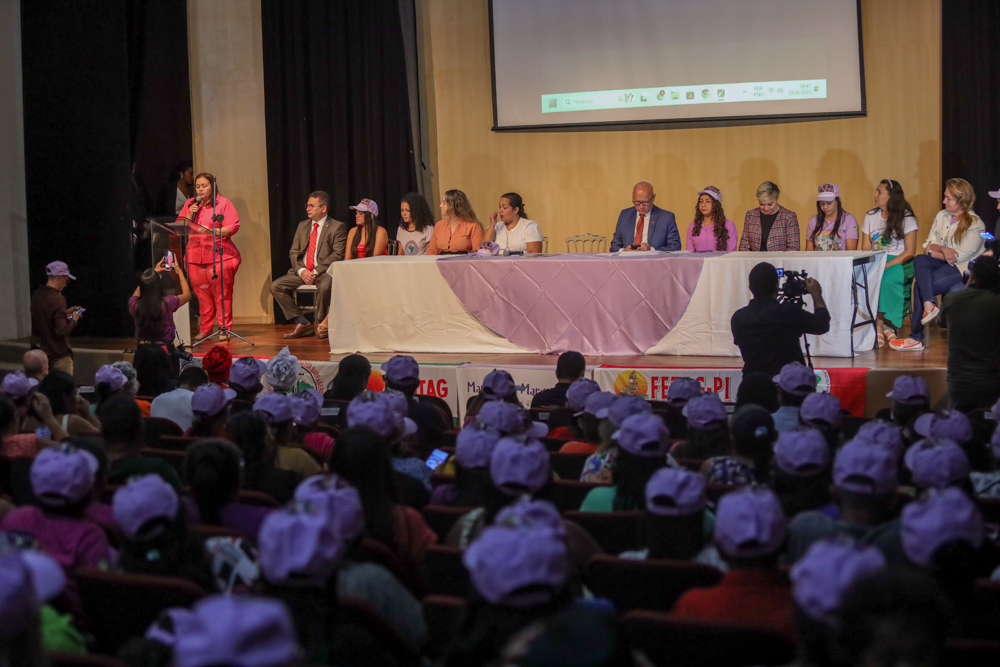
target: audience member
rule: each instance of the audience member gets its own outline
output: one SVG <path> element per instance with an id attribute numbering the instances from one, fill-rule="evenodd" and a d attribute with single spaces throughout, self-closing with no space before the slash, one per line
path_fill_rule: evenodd
<path id="1" fill-rule="evenodd" d="M 548 437 L 567 439 L 584 438 L 583 427 L 578 418 L 582 416 L 587 400 L 591 395 L 600 391 L 598 383 L 590 379 L 582 378 L 575 381 L 566 389 L 564 407 L 573 412 L 573 419 L 569 424 L 551 429 Z M 541 393 L 554 390 L 545 390 Z M 532 407 L 536 407 L 534 403 L 534 398 Z"/>
<path id="2" fill-rule="evenodd" d="M 694 252 L 735 251 L 737 247 L 737 232 L 734 223 L 726 217 L 722 204 L 722 193 L 717 187 L 710 185 L 699 191 L 694 220 L 688 225 L 686 250 Z"/>
<path id="3" fill-rule="evenodd" d="M 826 440 L 832 452 L 842 445 L 842 408 L 839 398 L 831 394 L 823 392 L 813 392 L 805 396 L 799 408 L 799 422 L 804 427 L 818 430 Z"/>
<path id="4" fill-rule="evenodd" d="M 891 452 L 899 459 L 906 448 L 903 437 L 902 429 L 892 422 L 876 419 L 862 424 L 855 437 L 856 440 L 885 448 Z"/>
<path id="5" fill-rule="evenodd" d="M 586 460 L 581 475 L 581 481 L 604 484 L 613 484 L 613 472 L 617 464 L 620 448 L 617 440 L 613 437 L 626 418 L 635 414 L 652 414 L 652 407 L 648 402 L 637 396 L 619 396 L 615 397 L 608 392 L 602 392 L 589 396 L 585 411 L 608 425 L 600 427 L 602 433 L 608 436 L 602 439 L 597 451 Z"/>
<path id="6" fill-rule="evenodd" d="M 686 442 L 677 443 L 670 452 L 675 458 L 699 459 L 704 460 L 712 457 L 728 455 L 732 450 L 732 443 L 728 423 L 728 416 L 720 398 L 714 393 L 705 393 L 687 402 L 682 411 L 683 416 L 688 420 L 688 438 Z"/>
<path id="7" fill-rule="evenodd" d="M 746 211 L 739 251 L 800 251 L 800 231 L 797 214 L 781 206 L 778 202 L 780 194 L 779 188 L 772 181 L 763 181 L 755 193 L 760 206 Z"/>
<path id="8" fill-rule="evenodd" d="M 242 483 L 243 460 L 237 447 L 227 441 L 219 439 L 210 439 L 197 442 L 187 448 L 183 466 L 185 480 L 190 488 L 191 496 L 184 496 L 183 501 L 189 521 L 228 528 L 238 532 L 246 539 L 256 540 L 261 523 L 270 510 L 265 507 L 241 503 L 238 498 Z"/>
<path id="9" fill-rule="evenodd" d="M 499 400 L 487 400 L 477 415 L 477 420 L 496 430 L 505 436 L 542 438 L 547 434 L 547 427 L 539 422 L 535 422 L 531 417 L 529 412 L 521 407 L 519 403 Z"/>
<path id="10" fill-rule="evenodd" d="M 916 443 L 907 450 L 904 457 L 905 466 L 910 471 L 914 485 L 920 489 L 940 489 L 952 486 L 960 486 L 970 497 L 974 495 L 973 488 L 969 479 L 970 468 L 968 459 L 961 447 L 949 440 L 927 438 Z"/>
<path id="11" fill-rule="evenodd" d="M 177 364 L 174 359 L 161 345 L 139 345 L 133 358 L 133 365 L 135 369 L 139 395 L 154 398 L 173 389 L 177 386 Z"/>
<path id="12" fill-rule="evenodd" d="M 703 395 L 701 384 L 697 379 L 686 377 L 679 377 L 671 380 L 666 393 L 666 406 L 660 412 L 673 438 L 678 439 L 686 439 L 688 434 L 688 423 L 682 411 L 689 401 Z"/>
<path id="13" fill-rule="evenodd" d="M 168 419 L 172 421 L 185 431 L 191 428 L 194 418 L 191 400 L 195 391 L 208 382 L 208 376 L 202 368 L 194 364 L 189 364 L 180 372 L 178 389 L 158 395 L 151 403 L 150 414 L 153 417 Z"/>
<path id="14" fill-rule="evenodd" d="M 435 223 L 429 206 L 425 198 L 417 192 L 410 192 L 403 197 L 400 207 L 401 220 L 396 233 L 396 239 L 399 244 L 401 255 L 425 255 L 431 238 L 434 232 Z"/>
<path id="15" fill-rule="evenodd" d="M 32 336 L 38 341 L 40 349 L 46 353 L 50 370 L 61 370 L 73 376 L 73 353 L 69 338 L 76 325 L 83 316 L 83 310 L 80 306 L 67 307 L 67 303 L 62 293 L 70 280 L 76 280 L 64 262 L 54 261 L 46 266 L 47 282 L 31 295 L 31 306 Z"/>
<path id="16" fill-rule="evenodd" d="M 100 435 L 100 421 L 91 413 L 90 405 L 79 393 L 76 383 L 72 376 L 62 371 L 52 371 L 39 383 L 37 391 L 45 396 L 48 400 L 54 419 L 59 422 L 62 429 L 72 438 L 82 435 Z"/>
<path id="17" fill-rule="evenodd" d="M 680 251 L 682 248 L 674 214 L 655 205 L 655 193 L 652 185 L 647 182 L 639 182 L 634 187 L 632 193 L 632 207 L 622 210 L 619 215 L 609 250 L 613 252 L 639 250 Z"/>
<path id="18" fill-rule="evenodd" d="M 132 477 L 148 474 L 158 474 L 176 490 L 180 490 L 180 480 L 174 468 L 163 460 L 143 455 L 141 451 L 144 446 L 144 430 L 142 413 L 133 398 L 125 395 L 111 397 L 101 405 L 101 416 L 102 432 L 107 448 L 110 465 L 109 482 L 115 484 L 123 484 Z"/>
<path id="19" fill-rule="evenodd" d="M 337 372 L 332 381 L 330 389 L 324 394 L 324 398 L 342 401 L 349 401 L 366 389 L 372 373 L 371 365 L 367 359 L 360 355 L 348 355 L 339 362 Z"/>
<path id="20" fill-rule="evenodd" d="M 625 419 L 613 438 L 618 443 L 619 451 L 615 465 L 612 470 L 612 486 L 593 488 L 587 495 L 581 505 L 580 511 L 591 512 L 603 512 L 644 509 L 645 503 L 645 489 L 649 480 L 656 471 L 666 465 L 666 457 L 669 444 L 669 433 L 659 416 L 651 414 L 635 414 Z"/>
<path id="21" fill-rule="evenodd" d="M 830 485 L 833 477 L 830 465 L 832 455 L 831 450 L 819 431 L 812 429 L 800 429 L 780 434 L 774 447 L 774 463 L 772 487 L 779 499 L 786 516 L 790 520 L 802 513 L 809 511 L 818 511 L 835 519 L 839 517 L 836 506 L 831 504 Z"/>
<path id="22" fill-rule="evenodd" d="M 276 466 L 277 455 L 275 441 L 267 420 L 263 414 L 252 411 L 245 411 L 233 415 L 226 427 L 227 438 L 238 447 L 243 456 L 243 486 L 248 489 L 264 493 L 274 498 L 278 503 L 283 504 L 292 498 L 296 487 L 303 479 L 302 475 L 290 470 L 281 469 Z"/>
<path id="23" fill-rule="evenodd" d="M 334 439 L 324 432 L 316 430 L 320 420 L 323 403 L 323 397 L 317 390 L 309 388 L 298 392 L 292 397 L 292 408 L 295 427 L 292 437 L 292 442 L 299 443 L 322 460 L 327 460 L 334 445 Z"/>
<path id="24" fill-rule="evenodd" d="M 182 160 L 173 167 L 161 189 L 155 203 L 155 214 L 159 216 L 166 216 L 179 214 L 187 200 L 194 195 L 194 177 L 193 164 L 191 160 Z"/>
<path id="25" fill-rule="evenodd" d="M 85 507 L 84 514 L 86 518 L 102 528 L 109 535 L 117 535 L 119 530 L 111 504 L 103 500 L 106 496 L 110 467 L 106 448 L 103 441 L 100 437 L 80 437 L 66 441 L 69 445 L 90 453 L 98 462 L 91 493 L 91 500 Z"/>
<path id="26" fill-rule="evenodd" d="M 816 200 L 816 214 L 808 222 L 806 234 L 805 251 L 831 251 L 858 250 L 859 228 L 856 218 L 851 214 L 843 210 L 839 187 L 831 182 L 819 186 Z"/>
<path id="27" fill-rule="evenodd" d="M 2 393 L 10 399 L 21 412 L 26 411 L 31 397 L 40 383 L 36 380 L 27 377 L 20 371 L 14 373 L 10 373 L 4 376 L 0 389 L 0 393 Z"/>
<path id="28" fill-rule="evenodd" d="M 489 465 L 493 451 L 502 437 L 499 432 L 478 420 L 462 428 L 457 436 L 454 459 L 454 482 L 436 486 L 432 491 L 428 504 L 436 506 L 485 507 L 494 494 L 489 472 Z"/>
<path id="29" fill-rule="evenodd" d="M 212 347 L 202 359 L 202 367 L 205 371 L 210 382 L 218 385 L 224 387 L 228 386 L 230 373 L 232 364 L 232 355 L 229 351 L 227 346 L 223 345 L 217 345 Z"/>
<path id="30" fill-rule="evenodd" d="M 994 460 L 985 444 L 975 442 L 973 430 L 970 421 L 966 415 L 956 410 L 946 410 L 936 413 L 926 413 L 917 418 L 913 423 L 913 430 L 918 436 L 949 440 L 959 445 L 965 453 L 972 469 L 978 471 L 991 471 L 994 466 Z"/>
<path id="31" fill-rule="evenodd" d="M 772 379 L 777 386 L 780 407 L 774 414 L 775 427 L 779 433 L 799 427 L 800 420 L 800 408 L 805 398 L 816 391 L 816 376 L 812 368 L 798 363 L 791 363 L 782 367 L 781 372 Z"/>
<path id="32" fill-rule="evenodd" d="M 52 414 L 47 398 L 43 394 L 35 393 L 30 396 L 27 410 L 22 412 L 7 395 L 0 395 L 0 436 L 2 440 L 0 447 L 0 454 L 7 458 L 32 457 L 43 449 L 55 447 L 58 442 L 68 437 L 61 425 Z M 49 437 L 44 437 L 44 431 L 26 431 L 24 425 L 30 418 L 49 430 Z"/>
<path id="33" fill-rule="evenodd" d="M 441 409 L 431 404 L 425 403 L 416 398 L 416 391 L 421 387 L 419 366 L 413 357 L 396 355 L 381 366 L 384 375 L 387 389 L 402 393 L 407 399 L 407 416 L 414 421 L 417 427 L 415 448 L 417 456 L 424 460 L 438 444 L 444 432 L 450 430 L 453 426 Z"/>
<path id="34" fill-rule="evenodd" d="M 128 307 L 135 321 L 135 336 L 140 345 L 147 344 L 166 346 L 173 352 L 176 330 L 173 315 L 179 308 L 191 301 L 192 296 L 186 276 L 180 263 L 167 268 L 165 258 L 161 258 L 154 268 L 144 270 L 140 277 L 139 283 L 129 300 Z M 181 295 L 165 295 L 163 287 L 163 274 L 168 274 L 172 270 L 176 273 L 181 291 Z"/>
<path id="35" fill-rule="evenodd" d="M 594 381 L 580 380 L 573 385 L 567 395 L 571 406 L 580 405 L 580 395 L 587 395 L 582 406 L 574 415 L 574 428 L 569 434 L 581 440 L 571 440 L 560 447 L 560 453 L 579 453 L 592 455 L 607 453 L 612 445 L 611 437 L 616 429 L 607 417 L 608 410 L 617 397 L 614 393 L 596 391 L 596 382 L 593 388 L 580 385 Z M 594 458 L 594 465 L 601 468 L 601 456 Z M 554 435 L 558 429 L 549 434 Z"/>
<path id="36" fill-rule="evenodd" d="M 138 376 L 134 367 L 131 362 L 125 361 L 113 362 L 112 367 L 119 370 L 125 378 L 125 382 L 121 390 L 122 393 L 133 398 L 142 411 L 143 416 L 149 416 L 150 402 L 136 398 L 139 387 Z"/>
<path id="37" fill-rule="evenodd" d="M 185 437 L 200 438 L 224 438 L 226 434 L 226 426 L 230 417 L 229 405 L 237 393 L 229 388 L 224 389 L 218 385 L 210 382 L 198 387 L 194 392 L 191 398 L 191 405 L 193 416 L 192 426 L 185 432 Z"/>
<path id="38" fill-rule="evenodd" d="M 266 362 L 267 370 L 265 378 L 271 391 L 283 394 L 294 393 L 297 384 L 300 371 L 300 365 L 297 357 L 291 354 L 287 346 L 280 350 L 276 356 Z"/>
<path id="39" fill-rule="evenodd" d="M 744 372 L 737 393 L 735 408 L 737 410 L 745 405 L 752 404 L 759 405 L 772 414 L 778 410 L 780 406 L 778 402 L 777 388 L 773 380 L 773 375 L 763 372 Z"/>
<path id="40" fill-rule="evenodd" d="M 439 206 L 443 219 L 436 223 L 427 248 L 427 255 L 450 254 L 462 254 L 475 251 L 483 241 L 484 231 L 465 193 L 460 190 L 447 190 L 444 195 Z"/>
<path id="41" fill-rule="evenodd" d="M 502 195 L 498 204 L 499 213 L 495 212 L 490 214 L 490 225 L 484 233 L 483 241 L 496 242 L 502 250 L 517 251 L 525 253 L 542 253 L 543 237 L 539 229 L 538 223 L 528 218 L 524 206 L 522 198 L 518 193 L 509 192 Z"/>
<path id="42" fill-rule="evenodd" d="M 40 349 L 32 349 L 24 353 L 22 363 L 24 373 L 26 377 L 41 382 L 50 370 L 48 358 L 45 352 Z"/>
<path id="43" fill-rule="evenodd" d="M 229 371 L 229 385 L 237 394 L 235 400 L 245 403 L 253 403 L 264 389 L 261 379 L 265 374 L 267 369 L 265 362 L 249 357 L 242 357 L 234 361 Z"/>
<path id="44" fill-rule="evenodd" d="M 80 653 L 86 652 L 85 640 L 76 628 L 71 616 L 58 613 L 49 603 L 59 597 L 66 583 L 66 577 L 59 565 L 51 558 L 42 553 L 6 546 L 0 554 L 0 619 L 0 652 L 6 664 L 28 667 L 49 664 L 45 651 Z"/>
<path id="45" fill-rule="evenodd" d="M 888 418 L 900 428 L 908 445 L 912 443 L 918 438 L 913 430 L 913 424 L 920 415 L 930 411 L 930 392 L 926 381 L 919 376 L 907 375 L 899 375 L 894 379 L 892 391 L 885 396 L 891 399 L 892 403 Z"/>
<path id="46" fill-rule="evenodd" d="M 409 404 L 405 396 L 400 392 L 388 388 L 374 396 L 388 404 L 393 414 L 393 419 L 369 427 L 384 436 L 390 445 L 394 470 L 419 481 L 429 494 L 431 487 L 430 480 L 432 472 L 426 464 L 426 458 L 415 451 L 414 443 L 417 430 L 416 423 L 407 417 Z M 349 425 L 368 425 L 363 423 L 351 424 L 351 406 L 348 410 Z M 421 493 L 420 502 L 426 502 L 426 497 Z M 360 403 L 357 398 L 351 404 Z M 382 431 L 389 431 L 383 435 Z"/>
<path id="47" fill-rule="evenodd" d="M 732 419 L 732 448 L 730 454 L 711 456 L 701 465 L 701 472 L 706 478 L 708 482 L 733 485 L 744 485 L 766 482 L 769 476 L 774 443 L 778 436 L 772 417 L 764 408 L 756 405 L 747 405 L 734 413 Z"/>
<path id="48" fill-rule="evenodd" d="M 531 408 L 546 408 L 565 407 L 567 403 L 567 393 L 571 385 L 583 378 L 586 371 L 586 363 L 582 353 L 570 351 L 560 355 L 555 369 L 557 384 L 553 388 L 544 390 L 538 393 L 532 398 Z"/>
<path id="49" fill-rule="evenodd" d="M 274 443 L 276 467 L 295 472 L 303 478 L 319 473 L 321 468 L 314 458 L 301 448 L 289 446 L 294 426 L 294 416 L 290 397 L 280 392 L 270 392 L 263 395 L 254 403 L 254 411 L 264 416 L 268 424 Z"/>

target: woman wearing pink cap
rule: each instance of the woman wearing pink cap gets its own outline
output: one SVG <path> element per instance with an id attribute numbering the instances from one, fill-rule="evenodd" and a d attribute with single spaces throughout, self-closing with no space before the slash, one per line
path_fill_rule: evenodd
<path id="1" fill-rule="evenodd" d="M 459 190 L 447 190 L 439 205 L 443 219 L 436 224 L 427 251 L 428 255 L 467 253 L 478 249 L 484 238 L 484 231 L 465 193 Z"/>
<path id="2" fill-rule="evenodd" d="M 735 224 L 726 217 L 722 204 L 722 192 L 716 187 L 711 185 L 700 191 L 694 219 L 688 227 L 686 249 L 692 252 L 735 251 L 737 246 L 737 235 Z"/>
<path id="3" fill-rule="evenodd" d="M 385 228 L 377 223 L 378 205 L 373 199 L 363 199 L 359 204 L 350 208 L 356 211 L 355 218 L 355 227 L 349 231 L 346 244 L 345 260 L 386 255 L 388 246 L 388 236 Z M 321 324 L 320 329 L 326 328 Z"/>
<path id="4" fill-rule="evenodd" d="M 859 228 L 856 218 L 844 210 L 841 203 L 839 186 L 832 183 L 825 183 L 819 187 L 816 199 L 817 212 L 809 221 L 806 234 L 805 250 L 831 251 L 856 250 L 858 246 Z M 818 223 L 822 218 L 823 224 Z"/>

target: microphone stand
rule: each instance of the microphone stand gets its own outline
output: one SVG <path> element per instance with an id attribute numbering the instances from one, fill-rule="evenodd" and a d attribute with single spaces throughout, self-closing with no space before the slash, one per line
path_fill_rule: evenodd
<path id="1" fill-rule="evenodd" d="M 216 213 L 217 195 L 217 186 L 216 179 L 213 179 L 212 207 L 213 211 L 212 219 L 213 247 L 213 280 L 219 280 L 218 285 L 220 297 L 220 307 L 217 313 L 218 330 L 192 344 L 192 348 L 197 346 L 211 339 L 224 334 L 228 337 L 235 337 L 252 346 L 255 344 L 227 328 L 225 322 L 226 307 L 225 302 L 224 257 L 222 242 L 222 224 L 225 216 Z M 218 262 L 218 270 L 216 270 L 216 258 Z"/>

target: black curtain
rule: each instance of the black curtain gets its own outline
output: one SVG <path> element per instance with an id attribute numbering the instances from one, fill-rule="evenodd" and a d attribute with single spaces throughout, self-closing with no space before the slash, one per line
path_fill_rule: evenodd
<path id="1" fill-rule="evenodd" d="M 393 238 L 399 221 L 398 208 L 402 195 L 418 188 L 413 159 L 406 66 L 397 0 L 262 0 L 262 16 L 268 182 L 271 240 L 272 276 L 282 276 L 290 267 L 288 253 L 297 223 L 306 218 L 304 207 L 310 191 L 324 190 L 331 195 L 330 216 L 352 225 L 354 217 L 349 207 L 364 198 L 374 199 L 380 207 L 379 221 Z"/>
<path id="2" fill-rule="evenodd" d="M 977 195 L 975 210 L 985 223 L 988 230 L 994 230 L 997 218 L 996 202 L 986 192 L 1000 188 L 1000 49 L 994 51 L 1000 44 L 1000 3 L 995 0 L 948 0 L 942 4 L 942 170 L 944 178 L 961 177 L 972 183 Z"/>

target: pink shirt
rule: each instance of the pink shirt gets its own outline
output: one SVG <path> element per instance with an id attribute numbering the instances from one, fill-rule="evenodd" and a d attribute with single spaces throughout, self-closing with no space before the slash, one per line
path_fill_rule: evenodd
<path id="1" fill-rule="evenodd" d="M 233 235 L 238 232 L 240 224 L 237 211 L 230 201 L 225 197 L 217 196 L 217 209 L 213 212 L 211 201 L 202 203 L 193 221 L 188 223 L 188 233 L 187 258 L 189 263 L 200 264 L 213 264 L 213 236 L 205 231 L 200 227 L 213 228 L 223 227 Z M 224 258 L 241 258 L 240 254 L 230 237 L 221 239 Z M 193 200 L 188 200 L 178 217 L 178 221 L 189 216 L 190 207 Z M 223 223 L 212 222 L 212 217 L 216 214 L 223 215 Z"/>
<path id="2" fill-rule="evenodd" d="M 98 526 L 91 522 L 53 514 L 45 514 L 41 509 L 31 506 L 22 506 L 8 512 L 0 523 L 0 530 L 24 533 L 32 536 L 42 551 L 54 559 L 69 573 L 79 568 L 97 568 L 103 563 L 113 563 L 106 535 Z"/>
<path id="3" fill-rule="evenodd" d="M 714 229 L 714 224 L 707 224 L 703 223 L 699 236 L 693 236 L 694 220 L 689 225 L 687 232 L 686 250 L 693 252 L 711 252 L 716 251 L 716 241 Z M 728 234 L 726 251 L 731 252 L 736 250 L 738 240 L 735 225 L 732 220 L 726 219 L 725 224 Z"/>
<path id="4" fill-rule="evenodd" d="M 304 446 L 320 455 L 324 460 L 329 457 L 334 445 L 335 440 L 325 433 L 319 432 L 313 432 L 305 435 L 303 439 Z"/>

